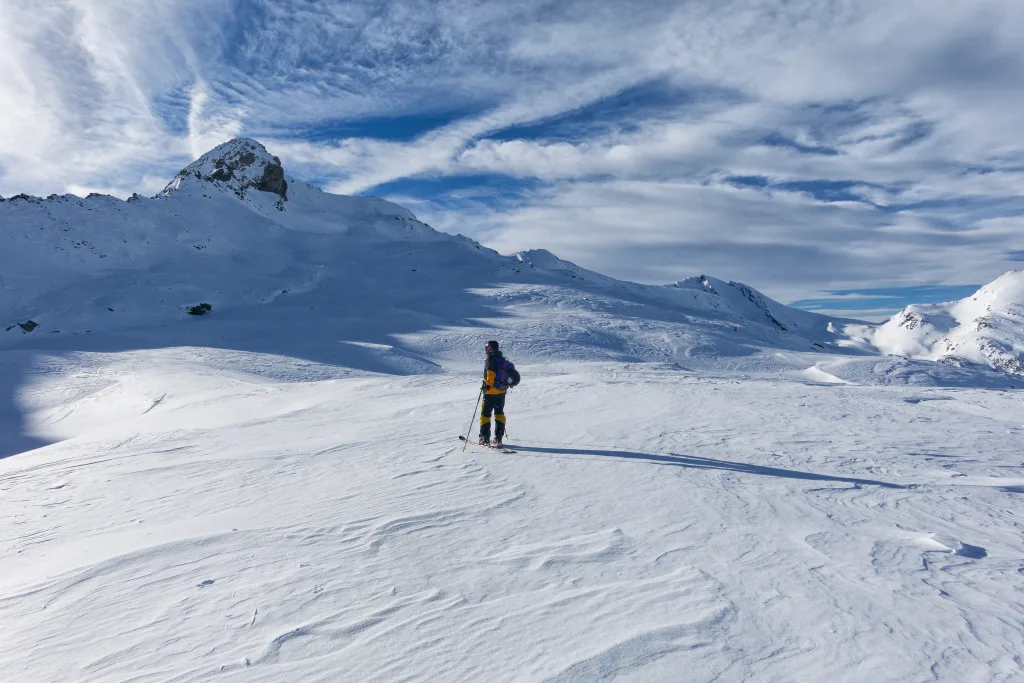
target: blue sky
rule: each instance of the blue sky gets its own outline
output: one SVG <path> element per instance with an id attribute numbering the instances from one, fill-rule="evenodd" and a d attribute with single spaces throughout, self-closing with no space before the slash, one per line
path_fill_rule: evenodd
<path id="1" fill-rule="evenodd" d="M 912 302 L 956 298 L 1024 261 L 1024 4 L 1013 0 L 925 0 L 793 3 L 780 0 L 639 0 L 628 5 L 586 1 L 482 3 L 467 0 L 375 2 L 281 1 L 142 3 L 125 0 L 6 0 L 0 11 L 0 194 L 68 192 L 155 193 L 188 161 L 233 136 L 256 137 L 283 160 L 289 173 L 336 192 L 382 196 L 406 205 L 434 227 L 471 236 L 504 252 L 543 247 L 591 269 L 642 282 L 671 282 L 699 272 L 746 282 L 775 298 L 811 309 L 877 318 Z"/>

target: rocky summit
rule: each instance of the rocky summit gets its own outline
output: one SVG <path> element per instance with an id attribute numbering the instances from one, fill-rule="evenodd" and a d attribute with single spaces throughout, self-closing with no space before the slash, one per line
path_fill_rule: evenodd
<path id="1" fill-rule="evenodd" d="M 218 146 L 181 170 L 164 190 L 164 194 L 177 190 L 184 184 L 193 180 L 214 183 L 232 191 L 242 199 L 249 189 L 275 194 L 286 202 L 288 185 L 280 159 L 270 154 L 262 144 L 249 138 L 238 138 Z"/>

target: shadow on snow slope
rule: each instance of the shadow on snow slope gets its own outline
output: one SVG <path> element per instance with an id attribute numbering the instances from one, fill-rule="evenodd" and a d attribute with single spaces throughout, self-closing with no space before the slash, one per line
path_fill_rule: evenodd
<path id="1" fill-rule="evenodd" d="M 765 476 L 816 481 L 832 481 L 852 484 L 856 486 L 871 485 L 889 488 L 905 489 L 907 486 L 882 481 L 812 473 L 695 456 L 656 454 L 616 450 L 552 448 L 517 445 L 513 447 L 520 453 L 528 454 L 533 453 L 546 455 L 552 457 L 586 456 L 605 457 L 635 461 L 662 466 L 672 466 L 701 469 L 713 469 Z"/>
<path id="2" fill-rule="evenodd" d="M 470 250 L 461 245 L 432 250 L 428 260 L 407 245 L 377 245 L 332 254 L 331 267 L 319 273 L 285 271 L 243 282 L 212 273 L 179 273 L 157 269 L 144 272 L 115 273 L 53 293 L 50 307 L 45 300 L 37 305 L 53 312 L 38 317 L 41 327 L 27 335 L 16 329 L 8 332 L 7 348 L 0 350 L 0 459 L 48 444 L 26 435 L 24 392 L 35 379 L 61 365 L 75 367 L 84 354 L 112 354 L 142 350 L 194 349 L 195 359 L 273 379 L 312 380 L 346 376 L 358 372 L 406 375 L 444 372 L 430 350 L 403 343 L 402 336 L 458 330 L 467 347 L 477 351 L 508 315 L 494 298 L 470 290 L 483 284 L 497 284 L 495 268 L 486 262 L 466 267 Z M 170 301 L 213 302 L 212 313 L 190 317 Z M 378 267 L 366 268 L 368 260 Z"/>
<path id="3" fill-rule="evenodd" d="M 47 442 L 25 434 L 21 407 L 16 401 L 19 389 L 24 382 L 24 365 L 28 360 L 28 354 L 14 354 L 0 352 L 0 459 L 47 445 Z"/>
<path id="4" fill-rule="evenodd" d="M 755 325 L 715 310 L 695 311 L 668 288 L 648 288 L 595 276 L 584 281 L 573 269 L 533 267 L 461 238 L 430 233 L 418 240 L 343 239 L 330 235 L 295 235 L 270 229 L 255 236 L 250 250 L 198 250 L 146 268 L 107 271 L 51 289 L 19 306 L 41 326 L 26 335 L 16 328 L 3 334 L 6 348 L 0 354 L 0 458 L 45 444 L 25 436 L 24 411 L 18 396 L 36 375 L 39 362 L 65 358 L 67 366 L 76 366 L 75 355 L 193 347 L 198 361 L 210 362 L 209 350 L 221 350 L 214 364 L 275 379 L 321 379 L 344 376 L 352 371 L 408 375 L 444 372 L 441 362 L 464 363 L 478 358 L 484 340 L 501 338 L 519 362 L 546 360 L 672 361 L 680 354 L 753 355 L 761 344 L 807 348 L 810 342 Z M 213 311 L 201 317 L 185 315 L 183 305 L 210 302 Z M 268 354 L 276 360 L 247 354 Z"/>

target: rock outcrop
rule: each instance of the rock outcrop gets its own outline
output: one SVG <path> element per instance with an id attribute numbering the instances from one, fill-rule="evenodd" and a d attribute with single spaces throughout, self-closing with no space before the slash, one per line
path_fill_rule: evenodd
<path id="1" fill-rule="evenodd" d="M 233 192 L 240 198 L 244 198 L 248 190 L 255 190 L 279 195 L 281 202 L 286 201 L 288 186 L 283 167 L 279 158 L 270 154 L 262 144 L 252 139 L 238 138 L 218 146 L 181 170 L 163 191 L 165 195 L 197 181 L 216 185 Z"/>

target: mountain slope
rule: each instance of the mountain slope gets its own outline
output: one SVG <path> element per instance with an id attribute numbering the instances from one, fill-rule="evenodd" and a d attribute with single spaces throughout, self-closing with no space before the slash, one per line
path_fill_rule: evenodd
<path id="1" fill-rule="evenodd" d="M 702 276 L 661 287 L 622 282 L 586 270 L 539 249 L 505 257 L 464 237 L 436 232 L 404 208 L 376 198 L 334 196 L 285 174 L 279 160 L 254 140 L 237 139 L 216 148 L 182 170 L 156 198 L 121 201 L 106 196 L 33 198 L 21 196 L 0 203 L 0 241 L 4 243 L 0 317 L 5 323 L 0 343 L 17 346 L 70 344 L 89 349 L 112 345 L 210 344 L 254 350 L 258 338 L 267 352 L 300 353 L 319 361 L 371 368 L 337 345 L 339 341 L 400 346 L 413 353 L 432 351 L 451 360 L 462 356 L 469 336 L 450 332 L 486 320 L 516 338 L 524 357 L 615 358 L 626 360 L 671 360 L 749 356 L 764 348 L 807 350 L 833 348 L 838 336 L 830 318 L 788 308 L 739 283 L 728 283 Z M 185 311 L 206 302 L 221 325 L 192 326 Z M 415 349 L 398 336 L 421 333 Z M 17 324 L 31 321 L 40 326 L 27 335 Z M 285 332 L 318 329 L 317 336 Z"/>
<path id="2" fill-rule="evenodd" d="M 848 327 L 850 334 L 861 337 L 883 352 L 912 358 L 932 360 L 954 365 L 982 364 L 1011 373 L 1024 374 L 1024 271 L 1010 271 L 969 297 L 958 301 L 932 305 L 911 305 L 879 327 Z"/>

